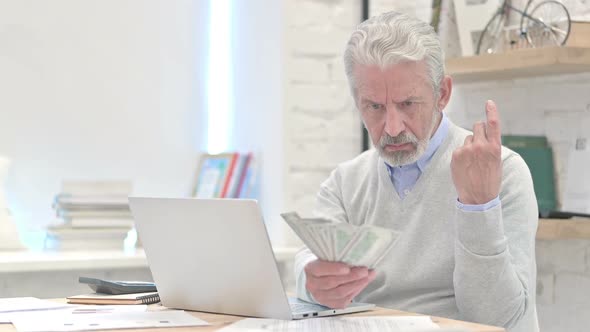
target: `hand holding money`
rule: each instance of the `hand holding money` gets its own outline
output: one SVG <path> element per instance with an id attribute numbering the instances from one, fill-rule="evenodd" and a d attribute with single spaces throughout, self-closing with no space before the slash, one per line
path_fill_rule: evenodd
<path id="1" fill-rule="evenodd" d="M 392 230 L 373 226 L 365 225 L 359 227 L 346 223 L 341 223 L 319 218 L 302 218 L 295 212 L 280 214 L 307 247 L 321 260 L 331 262 L 342 262 L 352 266 L 374 269 L 392 248 L 399 233 Z"/>
<path id="2" fill-rule="evenodd" d="M 315 260 L 305 265 L 306 281 L 306 288 L 317 302 L 327 307 L 341 309 L 346 307 L 369 283 L 373 281 L 376 275 L 375 270 L 369 270 L 365 267 L 351 267 L 343 263 L 335 262 L 328 262 L 320 260 Z"/>

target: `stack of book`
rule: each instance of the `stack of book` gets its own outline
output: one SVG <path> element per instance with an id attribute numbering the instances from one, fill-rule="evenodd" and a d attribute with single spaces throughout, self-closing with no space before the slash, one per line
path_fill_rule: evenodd
<path id="1" fill-rule="evenodd" d="M 132 189 L 132 184 L 127 181 L 65 181 L 62 185 L 62 191 L 56 195 L 53 205 L 58 221 L 57 226 L 50 226 L 47 231 L 46 249 L 75 250 L 94 250 L 123 249 L 125 239 L 134 224 L 128 201 L 128 197 Z"/>

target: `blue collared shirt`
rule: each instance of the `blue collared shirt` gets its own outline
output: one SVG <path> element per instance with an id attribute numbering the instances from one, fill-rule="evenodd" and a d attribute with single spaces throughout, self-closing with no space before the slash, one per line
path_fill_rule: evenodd
<path id="1" fill-rule="evenodd" d="M 449 128 L 449 120 L 443 112 L 441 121 L 439 126 L 432 137 L 425 151 L 417 161 L 411 164 L 393 167 L 386 163 L 390 178 L 400 198 L 403 199 L 409 194 L 430 161 L 448 134 Z M 479 205 L 473 205 L 463 204 L 457 200 L 457 206 L 466 211 L 484 211 L 492 208 L 496 206 L 500 203 L 499 196 L 487 203 Z"/>

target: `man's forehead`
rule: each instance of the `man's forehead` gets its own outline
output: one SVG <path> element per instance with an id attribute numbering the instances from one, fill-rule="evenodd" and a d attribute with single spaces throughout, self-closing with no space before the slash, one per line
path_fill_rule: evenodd
<path id="1" fill-rule="evenodd" d="M 423 61 L 417 62 L 404 62 L 383 68 L 375 65 L 356 65 L 354 68 L 354 75 L 357 91 L 363 96 L 370 97 L 370 95 L 379 95 L 384 93 L 395 94 L 397 98 L 414 96 L 430 86 L 427 67 Z"/>

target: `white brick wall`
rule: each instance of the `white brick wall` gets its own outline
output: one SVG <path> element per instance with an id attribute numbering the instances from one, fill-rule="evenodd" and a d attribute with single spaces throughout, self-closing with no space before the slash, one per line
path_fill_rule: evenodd
<path id="1" fill-rule="evenodd" d="M 311 212 L 318 186 L 338 163 L 356 156 L 361 151 L 360 122 L 350 97 L 341 58 L 344 45 L 349 35 L 361 18 L 361 0 L 348 1 L 344 0 L 287 0 L 285 56 L 285 106 L 285 209 L 295 209 L 305 215 Z M 554 148 L 558 185 L 565 183 L 568 152 L 577 137 L 590 137 L 590 73 L 461 85 L 457 85 L 447 111 L 453 122 L 468 128 L 476 121 L 484 119 L 484 101 L 493 98 L 501 111 L 503 132 L 509 134 L 546 135 Z M 590 310 L 590 241 L 537 241 L 538 283 L 538 311 L 542 331 L 586 331 L 590 321 L 587 314 Z M 371 16 L 390 10 L 400 10 L 430 22 L 431 0 L 371 0 Z M 447 57 L 459 55 L 457 31 L 452 2 L 443 0 L 440 33 Z M 590 20 L 590 0 L 564 0 L 574 18 Z M 287 238 L 291 243 L 296 242 L 290 233 Z"/>
<path id="2" fill-rule="evenodd" d="M 352 158 L 361 152 L 360 123 L 350 96 L 341 58 L 345 45 L 352 30 L 361 21 L 361 2 L 357 0 L 323 1 L 301 0 L 286 0 L 286 35 L 284 51 L 285 83 L 284 123 L 285 133 L 285 210 L 295 210 L 304 215 L 310 215 L 314 205 L 315 195 L 321 182 L 325 180 L 338 163 Z M 289 244 L 298 242 L 291 232 L 287 230 L 286 240 Z"/>

